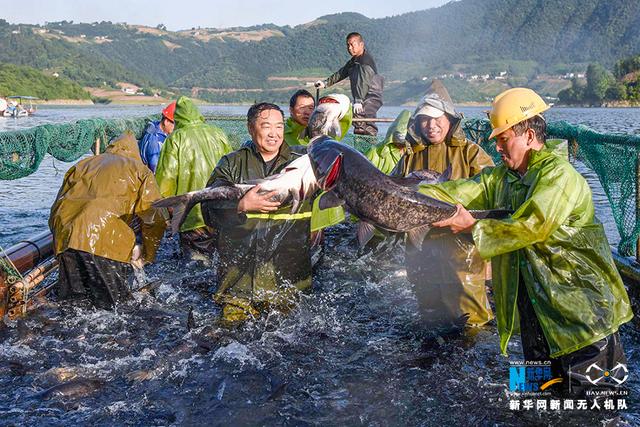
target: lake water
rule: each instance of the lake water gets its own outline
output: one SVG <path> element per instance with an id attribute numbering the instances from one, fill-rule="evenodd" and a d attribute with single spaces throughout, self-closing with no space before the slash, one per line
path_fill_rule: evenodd
<path id="1" fill-rule="evenodd" d="M 186 265 L 176 257 L 176 239 L 167 239 L 162 246 L 157 263 L 147 269 L 148 280 L 161 280 L 155 293 L 135 293 L 135 300 L 112 313 L 53 303 L 40 307 L 27 318 L 0 327 L 0 425 L 323 425 L 597 425 L 616 416 L 604 411 L 509 411 L 509 361 L 523 358 L 517 337 L 509 345 L 510 358 L 499 355 L 495 323 L 460 336 L 436 340 L 421 325 L 415 296 L 403 268 L 402 249 L 378 255 L 359 255 L 354 245 L 352 225 L 341 225 L 328 232 L 326 259 L 315 274 L 313 291 L 303 297 L 300 306 L 286 317 L 272 314 L 231 331 L 217 324 L 218 310 L 209 297 L 215 286 L 215 272 Z M 36 174 L 16 181 L 5 181 L 0 188 L 0 245 L 5 247 L 45 229 L 49 209 L 69 165 L 47 157 Z M 0 131 L 95 117 L 112 118 L 143 116 L 159 112 L 159 107 L 100 106 L 39 109 L 38 115 L 27 119 L 0 119 Z M 553 108 L 546 118 L 585 124 L 601 132 L 640 133 L 640 109 L 595 109 Z M 631 425 L 640 425 L 638 370 L 639 333 L 636 327 L 627 324 L 621 331 L 629 364 L 627 410 L 620 411 L 620 418 Z M 607 202 L 594 175 L 579 165 L 593 188 L 598 214 L 605 224 L 612 244 L 618 239 Z M 41 395 L 42 390 L 70 380 L 83 381 L 69 397 Z M 204 114 L 246 114 L 247 106 L 202 106 Z M 461 107 L 467 117 L 482 117 L 484 107 Z M 395 117 L 401 107 L 384 107 L 379 116 Z M 192 308 L 197 327 L 187 330 L 187 314 Z"/>

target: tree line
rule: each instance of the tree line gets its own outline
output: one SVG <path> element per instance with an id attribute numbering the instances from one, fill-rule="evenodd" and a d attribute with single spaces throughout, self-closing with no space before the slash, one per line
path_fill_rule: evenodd
<path id="1" fill-rule="evenodd" d="M 606 102 L 617 101 L 624 101 L 634 104 L 640 103 L 640 54 L 617 61 L 610 71 L 599 63 L 589 64 L 586 73 L 586 84 L 581 83 L 578 79 L 574 78 L 571 87 L 558 93 L 560 103 L 572 105 L 579 104 L 600 105 Z"/>

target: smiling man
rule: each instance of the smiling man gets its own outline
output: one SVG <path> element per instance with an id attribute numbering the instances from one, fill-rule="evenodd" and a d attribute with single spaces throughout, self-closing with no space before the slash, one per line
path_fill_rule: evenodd
<path id="1" fill-rule="evenodd" d="M 311 261 L 309 251 L 309 243 L 311 208 L 306 202 L 298 212 L 292 215 L 290 206 L 282 206 L 270 200 L 273 193 L 260 194 L 258 185 L 237 202 L 228 202 L 224 205 L 203 202 L 203 212 L 206 223 L 219 231 L 217 247 L 220 258 L 218 270 L 218 288 L 213 299 L 222 306 L 222 318 L 228 321 L 241 321 L 258 315 L 265 309 L 286 310 L 294 304 L 299 291 L 311 287 Z M 247 115 L 249 133 L 252 139 L 237 150 L 223 157 L 218 164 L 208 182 L 208 186 L 215 187 L 235 184 L 263 178 L 279 173 L 292 161 L 299 157 L 283 142 L 284 124 L 284 114 L 276 104 L 260 103 L 252 106 Z"/>
<path id="2" fill-rule="evenodd" d="M 448 330 L 458 325 L 480 326 L 494 318 L 487 297 L 485 282 L 485 265 L 469 236 L 453 236 L 448 231 L 431 232 L 419 250 L 407 246 L 405 258 L 408 279 L 413 283 L 421 315 L 428 329 Z M 414 171 L 426 169 L 442 173 L 449 168 L 452 179 L 467 178 L 478 174 L 483 168 L 494 165 L 493 160 L 480 146 L 467 139 L 461 128 L 462 115 L 457 112 L 445 86 L 438 80 L 434 80 L 410 119 L 405 141 L 411 146 L 400 159 L 392 174 L 406 176 Z"/>
<path id="3" fill-rule="evenodd" d="M 600 370 L 610 370 L 613 376 L 625 374 L 622 369 L 613 369 L 620 363 L 625 365 L 626 361 L 618 333 L 619 326 L 633 318 L 629 299 L 619 274 L 615 267 L 602 224 L 596 221 L 591 191 L 586 181 L 567 160 L 545 147 L 546 123 L 541 113 L 549 108 L 534 91 L 524 88 L 512 88 L 497 96 L 493 102 L 490 118 L 497 149 L 503 161 L 503 165 L 485 169 L 477 177 L 423 187 L 421 191 L 438 199 L 459 204 L 455 216 L 432 225 L 449 228 L 455 233 L 470 233 L 481 257 L 491 259 L 497 322 L 502 352 L 506 354 L 507 344 L 519 328 L 525 360 L 535 361 L 550 360 L 555 374 L 563 378 L 563 387 L 579 394 L 589 386 L 587 370 L 595 363 Z M 500 220 L 491 219 L 475 220 L 466 209 L 491 209 L 495 208 L 514 210 L 511 218 Z M 597 385 L 616 387 L 616 382 L 602 381 Z"/>

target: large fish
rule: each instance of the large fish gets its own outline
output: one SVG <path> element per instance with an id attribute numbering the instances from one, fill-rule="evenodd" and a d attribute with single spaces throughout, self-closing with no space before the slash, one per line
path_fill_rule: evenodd
<path id="1" fill-rule="evenodd" d="M 437 200 L 416 191 L 416 184 L 421 178 L 420 176 L 407 178 L 393 177 L 386 175 L 373 166 L 366 157 L 350 146 L 322 136 L 311 141 L 308 147 L 308 154 L 320 188 L 327 192 L 320 198 L 320 209 L 343 205 L 361 220 L 358 229 L 358 240 L 362 246 L 373 236 L 375 226 L 393 232 L 406 232 L 410 244 L 419 248 L 432 223 L 451 217 L 456 211 L 456 207 L 448 203 Z M 491 211 L 470 211 L 475 218 L 504 217 L 510 213 L 501 209 Z"/>
<path id="2" fill-rule="evenodd" d="M 177 233 L 186 216 L 196 204 L 205 201 L 217 201 L 219 206 L 223 206 L 225 201 L 236 201 L 243 197 L 248 191 L 257 185 L 261 186 L 258 193 L 262 194 L 274 191 L 277 193 L 270 199 L 284 204 L 292 203 L 292 212 L 297 212 L 303 200 L 310 197 L 318 188 L 308 155 L 303 155 L 286 166 L 282 172 L 263 179 L 249 181 L 245 183 L 226 186 L 210 187 L 176 196 L 165 198 L 155 202 L 153 207 L 160 207 L 173 208 L 171 227 L 173 233 Z"/>
<path id="3" fill-rule="evenodd" d="M 292 212 L 297 212 L 303 200 L 310 197 L 319 188 L 309 160 L 308 155 L 303 155 L 289 164 L 281 173 L 259 180 L 255 180 L 240 184 L 203 189 L 163 199 L 154 203 L 154 207 L 165 207 L 173 209 L 171 225 L 172 232 L 177 233 L 186 216 L 195 205 L 204 201 L 216 201 L 221 208 L 225 201 L 238 201 L 248 191 L 256 185 L 260 185 L 260 193 L 277 192 L 270 200 L 285 204 L 292 203 Z M 340 136 L 341 130 L 339 122 L 351 107 L 348 96 L 340 94 L 330 94 L 320 99 L 319 103 L 312 116 L 314 125 L 310 128 L 311 136 L 321 135 Z"/>

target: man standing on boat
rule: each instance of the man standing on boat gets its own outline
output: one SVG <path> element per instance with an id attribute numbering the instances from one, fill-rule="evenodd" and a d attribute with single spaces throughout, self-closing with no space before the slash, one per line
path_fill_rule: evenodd
<path id="1" fill-rule="evenodd" d="M 357 31 L 347 34 L 346 40 L 348 52 L 352 57 L 344 66 L 325 80 L 320 80 L 315 83 L 315 88 L 323 88 L 331 86 L 349 77 L 353 99 L 353 118 L 375 118 L 378 111 L 383 103 L 382 97 L 383 89 L 383 77 L 377 72 L 377 68 L 372 56 L 366 49 L 363 37 Z M 354 134 L 377 136 L 378 129 L 374 122 L 364 122 L 354 121 Z"/>
<path id="2" fill-rule="evenodd" d="M 458 210 L 452 218 L 432 224 L 437 227 L 448 227 L 455 233 L 470 233 L 481 257 L 491 259 L 497 322 L 501 349 L 505 355 L 509 339 L 519 328 L 525 360 L 550 362 L 555 375 L 562 377 L 564 389 L 580 393 L 590 386 L 588 371 L 595 366 L 622 382 L 626 361 L 617 329 L 633 317 L 629 299 L 613 260 L 603 226 L 595 218 L 591 190 L 586 181 L 567 160 L 545 147 L 546 123 L 541 113 L 549 108 L 534 91 L 524 88 L 512 88 L 494 98 L 490 118 L 493 131 L 490 138 L 497 138 L 496 147 L 502 158 L 503 165 L 486 168 L 474 178 L 421 187 L 424 194 L 452 203 L 458 203 Z M 510 218 L 502 220 L 489 219 L 475 220 L 466 209 L 509 209 L 515 211 Z M 599 381 L 597 386 L 616 386 L 618 382 Z"/>
<path id="3" fill-rule="evenodd" d="M 208 179 L 220 158 L 232 150 L 224 131 L 216 127 L 205 123 L 204 118 L 191 99 L 183 96 L 177 100 L 174 116 L 175 120 L 174 132 L 166 139 L 161 151 L 156 173 L 156 178 L 162 197 L 169 197 L 205 188 Z M 184 254 L 188 259 L 202 261 L 207 263 L 214 250 L 214 230 L 206 226 L 202 217 L 201 206 L 197 205 L 190 211 L 180 229 L 180 246 Z"/>
<path id="4" fill-rule="evenodd" d="M 117 303 L 129 298 L 128 276 L 131 272 L 130 260 L 139 263 L 139 259 L 132 259 L 136 237 L 130 225 L 135 217 L 140 218 L 143 262 L 153 261 L 165 227 L 165 220 L 160 211 L 152 207 L 152 203 L 161 197 L 152 172 L 142 163 L 134 134 L 127 132 L 108 146 L 105 153 L 80 161 L 66 173 L 62 186 L 51 209 L 49 225 L 54 237 L 54 249 L 60 265 L 60 276 L 57 286 L 58 297 L 64 299 L 88 297 L 96 307 L 110 309 Z"/>
<path id="5" fill-rule="evenodd" d="M 174 114 L 177 103 L 173 102 L 162 110 L 162 116 L 160 121 L 153 121 L 149 123 L 142 138 L 138 143 L 142 160 L 145 165 L 146 165 L 155 173 L 159 158 L 161 149 L 164 142 L 168 135 L 172 134 L 174 127 Z"/>
<path id="6" fill-rule="evenodd" d="M 279 203 L 270 200 L 274 193 L 259 194 L 257 185 L 235 203 L 229 202 L 223 206 L 209 202 L 202 203 L 205 222 L 219 231 L 217 249 L 221 260 L 218 267 L 218 287 L 213 299 L 222 306 L 222 319 L 229 321 L 241 321 L 259 315 L 262 310 L 273 308 L 285 311 L 293 305 L 299 292 L 311 286 L 311 261 L 309 247 L 311 208 L 306 201 L 297 213 L 291 214 L 291 206 L 281 207 Z M 283 140 L 284 124 L 284 114 L 276 104 L 260 103 L 252 106 L 247 113 L 248 129 L 252 139 L 239 149 L 223 157 L 215 168 L 208 183 L 210 187 L 226 186 L 264 178 L 281 172 L 292 161 L 301 156 L 291 151 Z"/>

